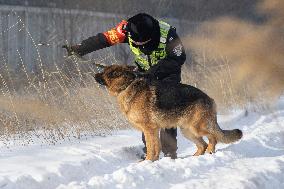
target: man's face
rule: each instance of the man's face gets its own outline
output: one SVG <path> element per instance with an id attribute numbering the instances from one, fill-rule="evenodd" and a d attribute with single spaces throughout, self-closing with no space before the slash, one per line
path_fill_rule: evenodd
<path id="1" fill-rule="evenodd" d="M 142 30 L 140 25 L 140 31 L 139 29 L 136 25 L 128 21 L 126 25 L 124 25 L 124 29 L 127 33 L 131 40 L 129 41 L 134 47 L 141 48 L 145 45 L 149 43 L 152 40 L 150 36 L 145 35 L 145 31 L 143 29 Z M 146 22 L 145 24 L 147 24 Z M 141 23 L 140 24 L 141 26 Z"/>

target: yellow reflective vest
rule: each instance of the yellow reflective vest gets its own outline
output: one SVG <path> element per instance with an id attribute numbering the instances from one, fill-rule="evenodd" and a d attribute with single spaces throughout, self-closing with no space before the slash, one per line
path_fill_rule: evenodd
<path id="1" fill-rule="evenodd" d="M 152 66 L 158 63 L 158 61 L 165 58 L 167 54 L 166 51 L 166 43 L 168 34 L 170 29 L 170 25 L 162 21 L 159 21 L 160 31 L 160 41 L 157 49 L 153 51 L 150 55 L 146 55 L 138 48 L 134 47 L 132 42 L 133 40 L 128 35 L 129 45 L 132 52 L 135 56 L 135 61 L 143 70 L 147 70 Z"/>

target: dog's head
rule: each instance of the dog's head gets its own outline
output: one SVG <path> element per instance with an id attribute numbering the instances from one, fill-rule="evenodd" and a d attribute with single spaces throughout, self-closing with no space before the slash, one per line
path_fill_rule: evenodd
<path id="1" fill-rule="evenodd" d="M 127 88 L 127 87 L 135 78 L 136 77 L 133 71 L 135 68 L 134 66 L 116 65 L 105 66 L 99 65 L 102 70 L 100 73 L 95 74 L 95 79 L 99 84 L 104 85 L 105 85 L 110 92 L 111 94 L 116 95 L 122 91 Z"/>

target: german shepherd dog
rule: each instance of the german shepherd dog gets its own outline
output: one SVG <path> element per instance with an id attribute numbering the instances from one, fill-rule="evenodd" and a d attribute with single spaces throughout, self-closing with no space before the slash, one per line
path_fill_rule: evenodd
<path id="1" fill-rule="evenodd" d="M 145 136 L 147 151 L 146 160 L 158 161 L 160 151 L 159 128 L 175 128 L 179 126 L 183 135 L 196 144 L 197 150 L 194 156 L 202 155 L 206 152 L 210 153 L 214 153 L 217 142 L 230 143 L 237 141 L 242 137 L 242 131 L 238 129 L 230 130 L 222 130 L 217 123 L 216 110 L 216 106 L 214 100 L 200 90 L 190 85 L 159 81 L 153 81 L 149 82 L 149 79 L 142 77 L 137 77 L 137 72 L 133 71 L 135 67 L 122 65 L 113 65 L 109 66 L 101 66 L 102 72 L 96 74 L 95 78 L 98 83 L 105 85 L 111 95 L 116 96 L 121 110 L 126 116 L 131 124 L 140 131 L 144 132 Z M 209 140 L 209 145 L 203 140 L 202 136 L 206 136 Z"/>

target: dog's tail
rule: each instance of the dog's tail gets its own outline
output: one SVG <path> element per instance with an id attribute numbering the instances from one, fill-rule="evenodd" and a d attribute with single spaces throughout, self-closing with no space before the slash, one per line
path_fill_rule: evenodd
<path id="1" fill-rule="evenodd" d="M 242 134 L 243 135 L 241 130 L 237 129 L 229 130 L 222 130 L 219 126 L 217 122 L 215 124 L 214 134 L 217 140 L 217 141 L 228 144 L 228 143 L 232 143 L 242 138 Z"/>
<path id="2" fill-rule="evenodd" d="M 227 143 L 232 143 L 240 139 L 241 139 L 243 134 L 241 130 L 237 129 L 229 130 L 222 130 L 218 124 L 217 122 L 216 109 L 216 104 L 214 103 L 212 107 L 213 109 L 213 114 L 211 114 L 211 118 L 212 118 L 209 124 L 211 124 L 209 128 L 210 131 L 209 132 L 214 135 L 219 142 L 229 144 Z"/>

